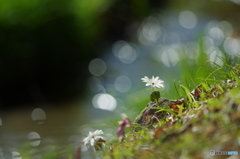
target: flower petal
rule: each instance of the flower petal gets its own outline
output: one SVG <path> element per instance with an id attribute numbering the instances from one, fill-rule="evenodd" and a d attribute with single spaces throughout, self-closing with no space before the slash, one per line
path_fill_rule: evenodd
<path id="1" fill-rule="evenodd" d="M 104 134 L 102 130 L 97 130 L 92 133 L 95 135 L 97 135 Z"/>
<path id="2" fill-rule="evenodd" d="M 93 146 L 94 146 L 95 141 L 94 138 L 91 138 L 90 141 L 90 145 Z"/>
<path id="3" fill-rule="evenodd" d="M 101 138 L 102 139 L 104 138 L 101 136 L 95 136 L 94 139 L 96 140 Z"/>
<path id="4" fill-rule="evenodd" d="M 87 137 L 83 139 L 84 145 L 88 144 L 89 143 L 89 139 L 91 138 Z"/>
<path id="5" fill-rule="evenodd" d="M 125 134 L 124 127 L 121 126 L 117 128 L 117 136 L 120 137 L 124 136 Z"/>

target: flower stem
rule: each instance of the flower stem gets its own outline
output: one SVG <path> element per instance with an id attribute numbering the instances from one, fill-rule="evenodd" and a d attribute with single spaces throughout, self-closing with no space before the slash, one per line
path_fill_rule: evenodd
<path id="1" fill-rule="evenodd" d="M 81 159 L 81 143 L 79 143 L 76 148 L 73 159 Z"/>
<path id="2" fill-rule="evenodd" d="M 95 155 L 93 146 L 88 146 L 88 148 L 89 154 L 91 159 L 95 159 Z"/>

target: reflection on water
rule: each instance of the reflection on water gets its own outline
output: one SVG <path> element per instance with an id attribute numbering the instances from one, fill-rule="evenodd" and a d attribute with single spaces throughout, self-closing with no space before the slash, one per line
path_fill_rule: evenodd
<path id="1" fill-rule="evenodd" d="M 19 111 L 2 113 L 0 114 L 1 118 L 0 135 L 0 158 L 2 159 L 21 158 L 21 153 L 17 150 L 23 150 L 27 154 L 31 154 L 37 158 L 43 158 L 40 152 L 49 152 L 51 150 L 56 151 L 59 147 L 64 146 L 58 151 L 70 151 L 74 149 L 76 145 L 81 139 L 81 135 L 79 129 L 80 125 L 87 123 L 86 116 L 83 109 L 81 109 L 80 103 L 69 104 L 70 103 L 66 106 L 60 106 L 56 109 L 57 108 L 50 108 L 46 106 L 38 106 L 37 108 L 20 110 Z M 67 150 L 66 147 L 70 148 L 72 149 Z"/>
<path id="2" fill-rule="evenodd" d="M 135 61 L 137 57 L 136 51 L 133 46 L 132 46 L 128 43 L 124 41 L 118 41 L 113 45 L 112 50 L 115 57 L 116 57 L 122 62 L 126 64 L 129 64 Z"/>
<path id="3" fill-rule="evenodd" d="M 240 42 L 240 39 L 238 38 L 227 37 L 225 41 L 224 42 L 224 49 L 228 54 L 233 55 L 239 55 L 240 53 L 240 44 L 239 46 Z"/>
<path id="4" fill-rule="evenodd" d="M 97 108 L 105 110 L 114 111 L 117 105 L 116 101 L 114 97 L 110 95 L 105 93 L 106 94 L 101 93 L 96 95 L 93 98 L 92 102 L 94 107 Z"/>
<path id="5" fill-rule="evenodd" d="M 99 76 L 103 75 L 106 69 L 106 65 L 104 61 L 102 59 L 98 58 L 94 59 L 89 63 L 89 70 L 91 74 L 95 76 Z"/>
<path id="6" fill-rule="evenodd" d="M 36 108 L 32 111 L 31 116 L 32 120 L 37 122 L 39 124 L 43 124 L 46 119 L 46 114 L 44 110 L 40 108 Z"/>
<path id="7" fill-rule="evenodd" d="M 162 30 L 158 19 L 154 17 L 149 17 L 145 19 L 142 24 L 139 30 L 138 34 L 138 38 L 141 43 L 145 45 L 150 45 L 155 43 L 159 38 L 161 36 Z"/>
<path id="8" fill-rule="evenodd" d="M 6 113 L 0 112 L 0 159 L 5 159 L 26 158 L 28 155 L 35 159 L 43 159 L 45 155 L 54 155 L 63 157 L 66 156 L 70 156 L 74 154 L 74 149 L 89 131 L 94 131 L 96 129 L 89 125 L 90 121 L 101 119 L 105 117 L 110 117 L 116 115 L 112 112 L 116 107 L 116 99 L 109 94 L 103 93 L 96 96 L 95 105 L 97 109 L 91 105 L 91 101 L 87 102 L 83 102 L 69 103 L 65 105 L 59 105 L 59 107 L 50 107 L 46 105 L 39 105 L 35 108 L 23 109 L 17 111 L 5 112 Z M 106 139 L 109 140 L 114 138 L 114 129 L 110 129 L 105 132 Z M 86 151 L 87 149 L 83 147 L 82 151 Z M 24 152 L 25 158 L 20 154 Z"/>
<path id="9" fill-rule="evenodd" d="M 21 154 L 20 153 L 16 151 L 12 151 L 12 155 L 13 159 L 22 159 Z"/>
<path id="10" fill-rule="evenodd" d="M 32 142 L 29 143 L 33 146 L 39 146 L 40 142 L 41 144 L 41 139 L 40 135 L 36 132 L 32 132 L 28 133 L 28 140 Z"/>
<path id="11" fill-rule="evenodd" d="M 197 18 L 195 14 L 193 12 L 189 11 L 181 11 L 179 14 L 178 20 L 180 25 L 185 28 L 188 29 L 193 29 L 197 24 Z"/>
<path id="12" fill-rule="evenodd" d="M 119 93 L 124 93 L 128 92 L 131 88 L 132 83 L 130 78 L 126 76 L 122 75 L 121 75 L 117 77 L 114 83 L 114 85 L 117 91 L 121 92 Z"/>
<path id="13" fill-rule="evenodd" d="M 161 46 L 161 48 L 159 48 L 159 50 L 155 52 L 153 56 L 155 56 L 155 58 L 153 58 L 159 62 L 162 62 L 165 66 L 169 67 L 173 67 L 174 66 L 178 63 L 180 58 L 179 57 L 179 56 L 178 52 L 180 51 L 180 46 L 176 44 L 171 44 L 173 45 L 169 45 Z"/>

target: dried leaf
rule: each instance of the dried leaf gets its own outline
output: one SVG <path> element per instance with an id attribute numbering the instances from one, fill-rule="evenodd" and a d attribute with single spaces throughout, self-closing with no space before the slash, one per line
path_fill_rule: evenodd
<path id="1" fill-rule="evenodd" d="M 163 132 L 164 134 L 164 132 L 163 128 L 157 128 L 154 132 L 154 139 L 160 138 L 159 137 Z"/>
<path id="2" fill-rule="evenodd" d="M 184 98 L 181 98 L 177 100 L 170 100 L 170 105 L 173 110 L 179 113 L 180 108 L 181 110 L 181 114 L 184 107 Z"/>

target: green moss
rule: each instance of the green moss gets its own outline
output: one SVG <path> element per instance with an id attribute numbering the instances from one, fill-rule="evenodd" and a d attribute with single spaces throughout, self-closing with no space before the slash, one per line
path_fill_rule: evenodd
<path id="1" fill-rule="evenodd" d="M 113 152 L 106 153 L 105 158 L 146 158 L 150 159 L 159 158 L 203 158 L 210 157 L 210 150 L 221 151 L 240 151 L 239 145 L 240 133 L 238 129 L 240 125 L 240 90 L 238 87 L 238 79 L 233 79 L 233 78 L 227 82 L 221 80 L 227 80 L 224 79 L 209 83 L 205 83 L 202 89 L 201 96 L 191 101 L 186 98 L 185 107 L 187 108 L 179 118 L 176 124 L 169 124 L 161 122 L 155 129 L 143 129 L 138 132 L 129 132 L 123 143 L 114 145 Z M 131 138 L 128 136 L 135 136 L 135 139 Z M 219 156 L 225 158 L 229 156 Z M 239 70 L 235 70 L 235 74 Z M 189 91 L 185 92 L 189 94 Z M 184 118 L 190 118 L 187 120 Z"/>

